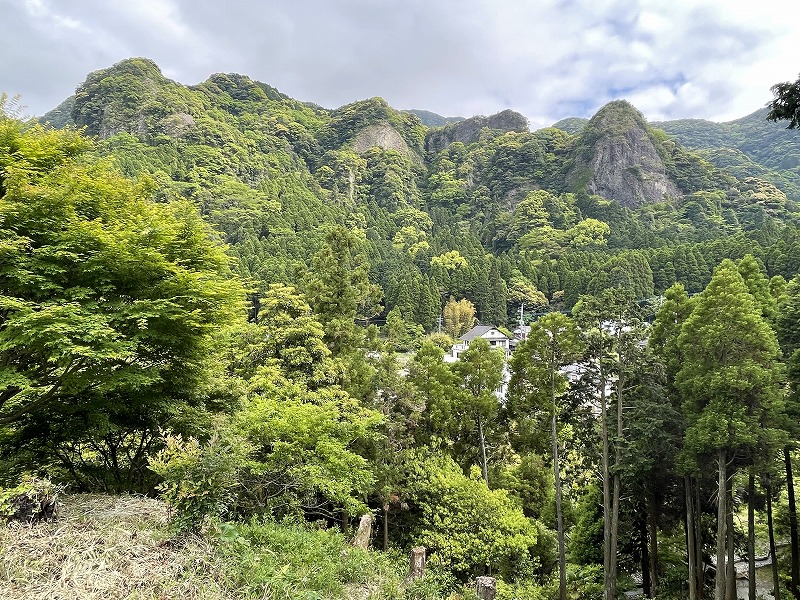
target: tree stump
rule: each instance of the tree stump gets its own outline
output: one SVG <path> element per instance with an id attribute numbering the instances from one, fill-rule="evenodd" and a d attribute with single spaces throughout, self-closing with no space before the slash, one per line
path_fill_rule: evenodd
<path id="1" fill-rule="evenodd" d="M 410 566 L 408 580 L 411 581 L 423 577 L 426 560 L 426 548 L 421 546 L 412 548 L 410 558 Z"/>
<path id="2" fill-rule="evenodd" d="M 369 547 L 374 519 L 371 514 L 367 513 L 361 517 L 356 535 L 353 540 L 353 545 L 366 550 Z"/>
<path id="3" fill-rule="evenodd" d="M 482 600 L 494 600 L 496 596 L 497 592 L 496 579 L 492 577 L 484 576 L 476 577 L 476 595 Z"/>

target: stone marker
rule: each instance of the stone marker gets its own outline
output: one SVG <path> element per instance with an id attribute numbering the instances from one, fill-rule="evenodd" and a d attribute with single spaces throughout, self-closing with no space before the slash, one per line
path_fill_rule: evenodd
<path id="1" fill-rule="evenodd" d="M 368 549 L 370 541 L 374 519 L 371 514 L 368 513 L 363 515 L 360 520 L 357 532 L 353 540 L 353 546 L 364 549 Z"/>
<path id="2" fill-rule="evenodd" d="M 496 582 L 495 578 L 486 576 L 481 576 L 476 578 L 476 595 L 482 600 L 494 600 L 496 596 L 497 592 Z"/>
<path id="3" fill-rule="evenodd" d="M 412 548 L 410 558 L 410 566 L 408 578 L 411 581 L 422 577 L 424 573 L 426 558 L 426 548 L 421 546 Z"/>

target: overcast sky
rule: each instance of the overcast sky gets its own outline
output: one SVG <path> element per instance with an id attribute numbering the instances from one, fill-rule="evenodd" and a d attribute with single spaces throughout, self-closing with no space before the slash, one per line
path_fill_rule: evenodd
<path id="1" fill-rule="evenodd" d="M 41 115 L 72 94 L 88 73 L 135 55 L 154 59 L 166 76 L 186 85 L 199 83 L 216 72 L 237 72 L 269 84 L 295 98 L 333 108 L 359 99 L 381 96 L 398 109 L 424 109 L 448 116 L 488 115 L 510 107 L 526 115 L 535 129 L 567 116 L 590 116 L 607 101 L 623 97 L 639 108 L 649 120 L 695 117 L 721 121 L 742 117 L 771 100 L 770 85 L 797 78 L 800 71 L 800 0 L 395 0 L 0 0 L 3 40 L 0 55 L 0 91 L 20 95 L 29 115 Z"/>

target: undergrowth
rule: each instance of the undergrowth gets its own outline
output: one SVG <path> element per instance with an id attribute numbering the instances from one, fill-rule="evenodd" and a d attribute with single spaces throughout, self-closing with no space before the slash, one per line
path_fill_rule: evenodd
<path id="1" fill-rule="evenodd" d="M 169 524 L 164 503 L 136 496 L 64 495 L 57 521 L 30 525 L 15 523 L 0 526 L 0 598 L 35 600 L 115 599 L 246 600 L 422 600 L 470 598 L 455 582 L 432 567 L 420 581 L 405 582 L 409 558 L 398 552 L 374 552 L 354 548 L 338 530 L 324 530 L 302 523 L 255 520 L 242 524 L 219 524 L 202 535 L 184 534 L 176 537 Z"/>

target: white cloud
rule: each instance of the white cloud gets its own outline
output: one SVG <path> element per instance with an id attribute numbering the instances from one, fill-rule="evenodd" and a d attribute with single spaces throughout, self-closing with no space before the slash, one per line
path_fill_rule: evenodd
<path id="1" fill-rule="evenodd" d="M 215 72 L 240 72 L 272 85 L 294 97 L 331 107 L 379 94 L 397 108 L 421 108 L 449 115 L 487 114 L 511 107 L 528 116 L 534 126 L 545 125 L 565 116 L 589 116 L 607 101 L 623 96 L 632 102 L 651 120 L 685 117 L 732 119 L 754 111 L 771 98 L 768 87 L 779 81 L 794 80 L 800 70 L 800 21 L 793 0 L 705 0 L 550 0 L 519 2 L 436 0 L 377 1 L 373 0 L 295 0 L 290 3 L 217 2 L 181 0 L 33 0 L 0 0 L 0 16 L 7 24 L 4 56 L 0 56 L 0 83 L 8 93 L 20 92 L 35 113 L 54 107 L 92 71 L 133 55 L 155 59 L 167 76 L 187 84 L 200 82 Z"/>

